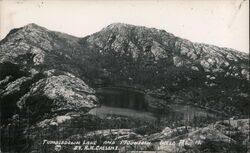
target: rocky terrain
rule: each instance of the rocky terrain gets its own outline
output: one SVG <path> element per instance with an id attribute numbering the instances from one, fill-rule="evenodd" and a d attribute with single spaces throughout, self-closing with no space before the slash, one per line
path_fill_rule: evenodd
<path id="1" fill-rule="evenodd" d="M 97 138 L 101 140 L 116 139 L 114 140 L 152 141 L 150 145 L 142 146 L 136 149 L 143 150 L 163 150 L 169 152 L 246 152 L 249 135 L 249 108 L 249 54 L 230 49 L 199 43 L 194 43 L 188 40 L 177 37 L 163 30 L 119 23 L 114 23 L 91 35 L 81 38 L 76 37 L 46 29 L 35 24 L 30 24 L 23 27 L 11 30 L 7 36 L 0 42 L 0 91 L 1 113 L 1 152 L 43 152 L 47 149 L 54 149 L 52 145 L 46 148 L 42 145 L 42 139 L 50 139 L 77 140 Z M 89 112 L 98 108 L 108 108 L 103 104 L 107 104 L 112 111 L 118 111 L 113 114 L 106 113 L 104 118 Z M 154 121 L 140 119 L 146 114 L 153 114 Z M 133 118 L 131 114 L 127 116 L 121 111 L 124 107 L 127 112 L 133 112 L 139 117 Z M 124 146 L 120 152 L 125 149 L 130 150 L 135 149 Z M 168 145 L 164 144 L 160 141 L 168 141 Z M 71 152 L 64 147 L 65 152 Z M 111 107 L 120 107 L 115 109 Z"/>

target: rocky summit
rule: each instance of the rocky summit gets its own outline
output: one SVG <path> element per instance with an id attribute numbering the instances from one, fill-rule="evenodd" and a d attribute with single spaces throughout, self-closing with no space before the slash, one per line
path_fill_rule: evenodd
<path id="1" fill-rule="evenodd" d="M 30 24 L 10 31 L 6 37 L 0 41 L 0 91 L 1 113 L 1 152 L 50 152 L 54 145 L 45 145 L 41 142 L 45 139 L 53 141 L 60 140 L 70 141 L 97 140 L 101 144 L 103 140 L 109 140 L 150 141 L 150 145 L 139 146 L 136 150 L 159 150 L 167 152 L 246 152 L 249 139 L 249 87 L 249 54 L 237 51 L 233 49 L 201 43 L 195 43 L 162 30 L 120 23 L 114 23 L 91 35 L 81 38 L 50 30 L 35 24 Z M 73 152 L 72 146 L 62 146 L 62 152 Z M 130 146 L 121 146 L 119 152 L 136 149 Z"/>

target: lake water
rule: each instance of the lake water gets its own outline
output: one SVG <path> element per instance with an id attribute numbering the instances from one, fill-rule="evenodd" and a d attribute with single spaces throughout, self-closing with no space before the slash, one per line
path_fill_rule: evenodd
<path id="1" fill-rule="evenodd" d="M 106 106 L 100 106 L 102 107 L 95 108 L 89 111 L 89 114 L 95 115 L 101 118 L 104 118 L 109 115 L 115 115 L 129 117 L 141 120 L 148 121 L 152 121 L 152 122 L 157 120 L 153 113 L 144 111 L 137 110 L 126 108 L 122 108 Z"/>
<path id="2" fill-rule="evenodd" d="M 157 114 L 158 112 L 157 111 L 153 113 L 153 112 L 148 111 L 148 106 L 146 102 L 145 101 L 145 97 L 144 93 L 132 89 L 111 87 L 106 87 L 108 88 L 101 88 L 97 90 L 97 94 L 99 99 L 100 99 L 101 106 L 97 108 L 92 109 L 89 113 L 95 115 L 96 115 L 101 118 L 103 118 L 109 115 L 125 116 L 148 121 L 155 121 L 160 118 L 169 118 L 177 116 L 179 116 L 179 118 L 178 119 L 186 121 L 189 120 L 193 120 L 194 116 L 201 117 L 210 117 L 214 118 L 217 116 L 213 113 L 210 113 L 205 109 L 197 107 L 191 105 L 175 104 L 170 104 L 168 108 L 170 109 L 167 111 L 172 113 L 162 114 Z M 157 103 L 157 99 L 155 102 Z"/>

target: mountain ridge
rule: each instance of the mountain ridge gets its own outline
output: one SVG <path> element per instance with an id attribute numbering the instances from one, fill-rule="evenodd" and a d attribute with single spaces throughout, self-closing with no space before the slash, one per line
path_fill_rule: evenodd
<path id="1" fill-rule="evenodd" d="M 18 28 L 14 28 L 11 30 L 10 31 L 5 37 L 0 40 L 1 43 L 5 38 L 6 38 L 12 33 L 14 33 L 11 31 L 17 32 L 15 31 L 23 28 L 27 28 L 28 27 L 33 28 L 37 27 L 40 28 L 53 32 L 64 34 L 77 38 L 82 38 L 82 39 L 86 37 L 88 37 L 96 33 L 98 33 L 99 32 L 95 32 L 95 33 L 84 36 L 82 36 L 80 37 L 69 34 L 68 34 L 65 32 L 61 32 L 57 30 L 50 30 L 47 28 L 39 25 L 35 23 L 31 23 L 27 24 Z M 149 27 L 138 25 L 129 24 L 120 22 L 115 22 L 113 23 L 112 23 L 105 27 L 100 30 L 101 31 L 111 26 L 111 27 L 114 26 L 123 26 L 138 27 L 150 29 L 154 29 L 159 31 L 163 31 L 166 32 L 166 30 L 162 29 L 158 29 L 151 27 Z M 223 46 L 219 46 L 211 44 L 209 44 L 202 42 L 197 42 L 191 41 L 194 43 L 199 43 L 199 44 L 215 46 L 221 48 L 229 49 L 230 50 L 234 50 L 235 52 L 239 52 L 244 54 L 249 55 L 249 52 L 246 52 L 235 49 L 229 47 Z M 173 34 L 168 32 L 166 33 L 170 33 L 169 34 L 182 39 L 187 40 L 189 40 L 178 36 L 176 36 Z"/>
<path id="2" fill-rule="evenodd" d="M 249 72 L 248 67 L 249 57 L 245 54 L 231 49 L 221 48 L 216 46 L 196 43 L 177 37 L 162 30 L 158 30 L 154 28 L 147 28 L 143 26 L 136 26 L 128 24 L 118 23 L 111 24 L 100 31 L 83 38 L 74 37 L 63 33 L 52 31 L 32 23 L 25 26 L 10 34 L 7 41 L 1 41 L 1 45 L 0 62 L 8 61 L 19 65 L 21 69 L 30 73 L 47 71 L 51 69 L 56 69 L 71 73 L 94 85 L 101 80 L 102 84 L 110 83 L 116 85 L 122 84 L 126 86 L 143 86 L 142 90 L 149 88 L 156 90 L 160 89 L 167 93 L 171 90 L 182 89 L 177 86 L 179 85 L 186 89 L 184 85 L 193 86 L 198 83 L 202 87 L 215 87 L 219 85 L 222 79 L 238 79 L 249 80 Z"/>

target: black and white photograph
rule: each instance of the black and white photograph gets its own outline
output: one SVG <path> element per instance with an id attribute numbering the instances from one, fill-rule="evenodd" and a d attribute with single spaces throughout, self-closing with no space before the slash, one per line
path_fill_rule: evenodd
<path id="1" fill-rule="evenodd" d="M 249 122 L 250 105 L 249 96 L 250 91 L 249 64 L 249 0 L 0 0 L 0 114 L 1 140 L 0 153 L 179 153 L 250 153 Z"/>

